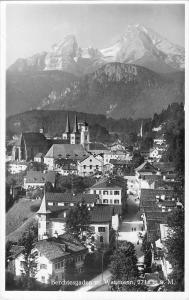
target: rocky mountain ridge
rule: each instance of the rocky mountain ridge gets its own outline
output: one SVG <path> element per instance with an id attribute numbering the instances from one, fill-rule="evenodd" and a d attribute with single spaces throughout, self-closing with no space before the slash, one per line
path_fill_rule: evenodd
<path id="1" fill-rule="evenodd" d="M 139 65 L 150 69 L 159 73 L 164 73 L 183 70 L 184 68 L 184 50 L 182 47 L 175 45 L 152 30 L 141 25 L 137 24 L 138 25 L 131 25 L 127 27 L 123 36 L 112 46 L 102 49 L 96 49 L 92 47 L 85 48 L 81 48 L 78 44 L 75 36 L 71 35 L 66 36 L 63 40 L 53 45 L 51 51 L 37 54 L 27 59 L 18 59 L 14 64 L 9 67 L 8 71 L 12 72 L 39 71 L 56 70 L 69 72 L 75 75 L 80 76 L 93 72 L 105 64 L 112 62 L 116 62 Z"/>

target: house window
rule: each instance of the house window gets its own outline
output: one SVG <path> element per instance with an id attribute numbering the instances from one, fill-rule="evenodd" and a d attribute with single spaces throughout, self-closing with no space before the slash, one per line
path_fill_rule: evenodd
<path id="1" fill-rule="evenodd" d="M 100 166 L 96 165 L 96 169 L 100 168 L 98 167 Z"/>
<path id="2" fill-rule="evenodd" d="M 45 264 L 40 264 L 40 269 L 47 269 L 47 265 Z"/>
<path id="3" fill-rule="evenodd" d="M 98 227 L 98 232 L 105 232 L 105 227 Z"/>
<path id="4" fill-rule="evenodd" d="M 112 204 L 112 199 L 110 199 L 110 204 Z"/>
<path id="5" fill-rule="evenodd" d="M 90 162 L 92 162 L 92 159 L 90 159 Z"/>
<path id="6" fill-rule="evenodd" d="M 100 191 L 102 190 L 99 190 L 99 194 L 100 196 L 102 192 Z"/>
<path id="7" fill-rule="evenodd" d="M 110 195 L 113 195 L 113 191 L 110 191 Z"/>
<path id="8" fill-rule="evenodd" d="M 108 204 L 108 199 L 104 199 L 103 202 L 103 204 Z"/>
<path id="9" fill-rule="evenodd" d="M 100 236 L 100 242 L 103 243 L 103 236 Z"/>
<path id="10" fill-rule="evenodd" d="M 114 195 L 119 195 L 119 191 L 114 191 Z"/>
<path id="11" fill-rule="evenodd" d="M 96 190 L 94 190 L 94 194 L 96 194 Z"/>
<path id="12" fill-rule="evenodd" d="M 84 165 L 83 168 L 86 169 L 86 165 Z"/>
<path id="13" fill-rule="evenodd" d="M 103 191 L 103 195 L 108 195 L 108 191 Z"/>
<path id="14" fill-rule="evenodd" d="M 20 261 L 20 267 L 23 268 L 24 268 L 25 264 L 25 261 Z"/>
<path id="15" fill-rule="evenodd" d="M 64 266 L 64 262 L 62 260 L 61 264 L 61 268 Z"/>
<path id="16" fill-rule="evenodd" d="M 55 202 L 54 201 L 53 206 L 58 206 L 58 204 L 59 203 Z"/>
<path id="17" fill-rule="evenodd" d="M 95 240 L 94 236 L 91 237 L 91 242 L 94 242 Z"/>
<path id="18" fill-rule="evenodd" d="M 92 165 L 90 165 L 90 169 L 92 169 Z"/>
<path id="19" fill-rule="evenodd" d="M 114 200 L 114 204 L 119 204 L 119 200 Z"/>

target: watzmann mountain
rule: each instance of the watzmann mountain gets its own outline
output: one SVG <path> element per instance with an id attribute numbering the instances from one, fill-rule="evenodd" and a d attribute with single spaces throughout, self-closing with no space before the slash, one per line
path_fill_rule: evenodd
<path id="1" fill-rule="evenodd" d="M 175 102 L 184 102 L 184 49 L 169 42 L 158 35 L 151 30 L 139 25 L 128 27 L 124 35 L 112 46 L 106 49 L 80 48 L 74 36 L 68 36 L 62 41 L 52 47 L 52 51 L 48 53 L 37 54 L 29 59 L 19 59 L 7 70 L 7 114 L 9 115 L 33 109 L 55 109 L 72 110 L 89 113 L 104 114 L 108 117 L 119 118 L 129 118 L 148 117 L 152 116 L 154 112 L 159 112 L 169 104 Z"/>
<path id="2" fill-rule="evenodd" d="M 173 44 L 150 29 L 140 25 L 128 26 L 123 36 L 113 45 L 104 49 L 84 48 L 80 48 L 74 35 L 67 35 L 62 41 L 54 45 L 49 53 L 43 52 L 27 59 L 19 59 L 8 69 L 11 71 L 33 71 L 58 70 L 68 72 L 77 75 L 81 75 L 92 72 L 103 65 L 110 62 L 115 62 L 135 64 L 148 68 L 156 72 L 164 73 L 174 71 L 184 70 L 184 49 Z"/>

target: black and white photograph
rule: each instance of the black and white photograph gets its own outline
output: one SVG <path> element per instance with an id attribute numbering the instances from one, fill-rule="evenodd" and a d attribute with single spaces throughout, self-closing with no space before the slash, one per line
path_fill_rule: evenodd
<path id="1" fill-rule="evenodd" d="M 187 1 L 141 1 L 137 2 L 95 1 L 1 1 L 1 14 L 4 26 L 1 36 L 1 72 L 4 83 L 1 88 L 3 108 L 1 112 L 5 125 L 3 131 L 2 163 L 4 170 L 2 188 L 4 192 L 2 214 L 2 238 L 4 291 L 10 293 L 14 299 L 14 292 L 37 291 L 36 296 L 40 298 L 40 293 L 51 292 L 51 298 L 58 292 L 59 297 L 71 296 L 87 292 L 101 292 L 111 299 L 116 291 L 116 297 L 126 297 L 131 294 L 136 298 L 154 295 L 170 296 L 175 291 L 182 300 L 187 290 L 186 249 L 188 224 L 186 211 L 188 203 L 185 194 L 186 187 L 185 130 L 187 106 L 185 71 L 189 53 L 185 52 L 188 41 L 186 20 L 188 5 Z"/>

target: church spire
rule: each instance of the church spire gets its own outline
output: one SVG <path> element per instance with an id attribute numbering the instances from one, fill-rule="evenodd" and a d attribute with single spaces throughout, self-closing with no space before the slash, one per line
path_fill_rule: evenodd
<path id="1" fill-rule="evenodd" d="M 70 133 L 70 125 L 69 118 L 69 114 L 67 114 L 67 118 L 66 125 L 65 133 Z"/>
<path id="2" fill-rule="evenodd" d="M 143 135 L 143 121 L 141 124 L 140 132 L 140 136 L 142 139 Z"/>
<path id="3" fill-rule="evenodd" d="M 73 133 L 78 133 L 79 129 L 78 131 L 78 128 L 77 115 L 75 115 L 75 120 L 74 124 Z"/>
<path id="4" fill-rule="evenodd" d="M 46 200 L 46 196 L 45 187 L 44 190 L 44 195 L 42 200 L 41 205 L 38 211 L 36 212 L 39 214 L 47 214 L 51 213 L 47 206 Z"/>

